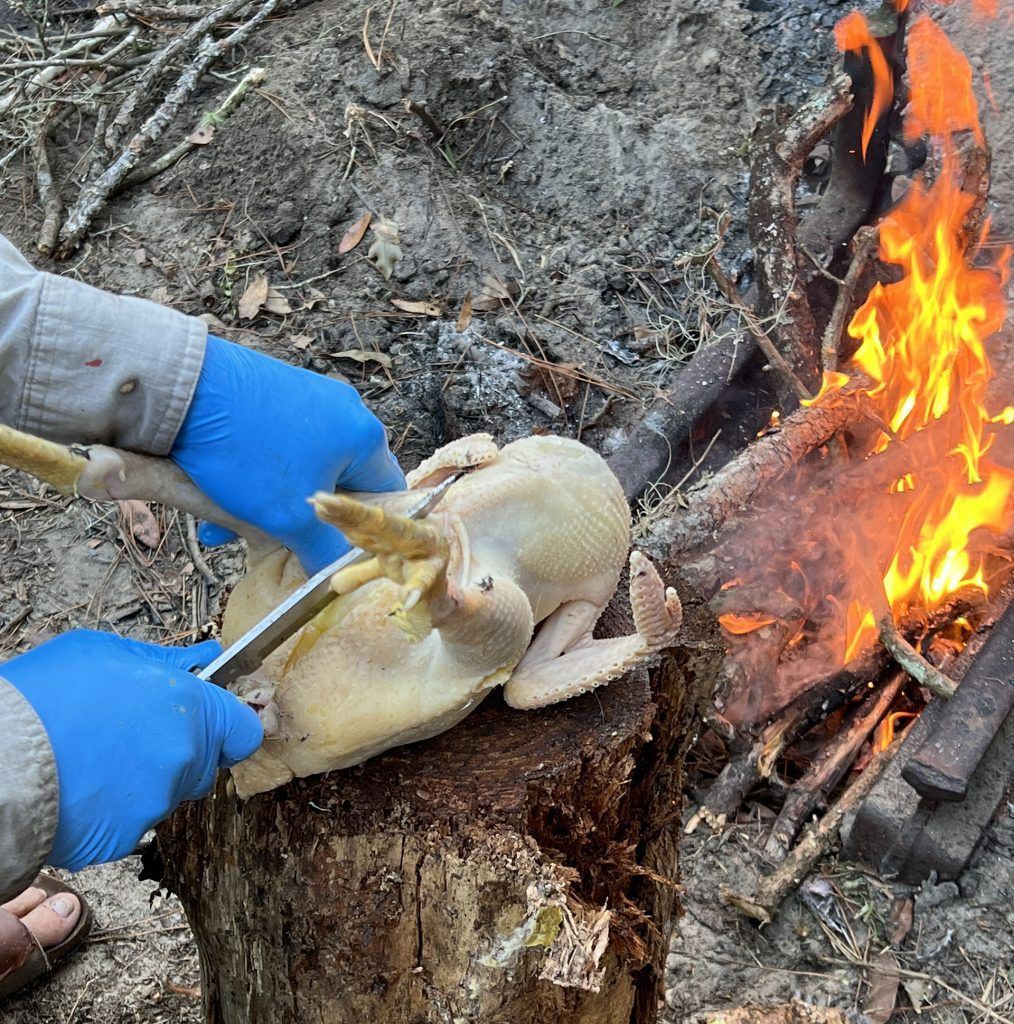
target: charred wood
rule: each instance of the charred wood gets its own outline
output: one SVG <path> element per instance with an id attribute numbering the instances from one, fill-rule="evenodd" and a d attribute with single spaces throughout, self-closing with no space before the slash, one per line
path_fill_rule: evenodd
<path id="1" fill-rule="evenodd" d="M 818 807 L 826 804 L 827 798 L 844 776 L 870 734 L 896 698 L 907 678 L 905 672 L 899 672 L 882 687 L 868 696 L 824 749 L 819 758 L 803 776 L 794 784 L 785 801 L 769 836 L 764 852 L 775 863 L 784 859 L 804 821 Z"/>
<path id="2" fill-rule="evenodd" d="M 857 403 L 844 400 L 833 404 L 822 404 L 798 411 L 784 421 L 780 430 L 762 437 L 739 454 L 700 488 L 681 495 L 684 507 L 657 522 L 651 531 L 671 560 L 676 561 L 686 552 L 706 545 L 714 539 L 715 532 L 738 511 L 747 505 L 809 453 L 847 426 L 862 418 Z"/>
<path id="3" fill-rule="evenodd" d="M 844 246 L 860 226 L 867 222 L 877 206 L 883 192 L 889 130 L 898 102 L 876 122 L 865 156 L 855 142 L 862 137 L 863 121 L 872 101 L 874 83 L 869 57 L 857 51 L 844 54 L 844 71 L 851 81 L 855 102 L 837 124 L 833 138 L 830 179 L 819 203 L 801 223 L 797 237 L 801 248 L 811 254 L 823 266 L 832 265 Z M 895 82 L 901 82 L 904 66 L 904 26 L 907 15 L 895 13 L 887 3 L 876 16 L 873 32 L 893 72 Z"/>
<path id="4" fill-rule="evenodd" d="M 815 385 L 818 361 L 814 342 L 818 335 L 804 284 L 806 273 L 798 254 L 795 191 L 804 161 L 818 141 L 852 108 L 852 81 L 848 75 L 839 75 L 828 88 L 812 97 L 782 125 L 772 117 L 760 121 L 752 136 L 748 212 L 751 237 L 755 250 L 759 292 L 758 315 L 763 320 L 778 319 L 772 330 L 779 349 L 806 385 Z"/>

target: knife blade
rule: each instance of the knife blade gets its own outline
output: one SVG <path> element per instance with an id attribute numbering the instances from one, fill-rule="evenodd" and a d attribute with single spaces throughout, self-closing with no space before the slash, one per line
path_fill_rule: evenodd
<path id="1" fill-rule="evenodd" d="M 369 555 L 363 548 L 354 548 L 315 574 L 202 670 L 197 677 L 223 687 L 260 667 L 270 654 L 334 600 L 337 595 L 331 590 L 330 581 L 335 573 Z M 407 518 L 416 519 L 428 514 L 462 473 L 458 472 L 451 475 L 412 505 L 406 514 Z"/>

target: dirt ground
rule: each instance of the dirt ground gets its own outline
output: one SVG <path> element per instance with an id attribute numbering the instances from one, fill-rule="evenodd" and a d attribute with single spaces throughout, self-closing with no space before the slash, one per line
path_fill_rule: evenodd
<path id="1" fill-rule="evenodd" d="M 503 441 L 541 429 L 579 436 L 607 454 L 706 334 L 684 288 L 667 273 L 674 256 L 709 236 L 711 206 L 734 215 L 725 250 L 732 271 L 750 269 L 744 222 L 747 139 L 762 105 L 800 100 L 832 70 L 832 24 L 850 8 L 833 0 L 528 0 L 446 0 L 394 5 L 381 72 L 370 65 L 361 39 L 366 2 L 317 0 L 270 21 L 249 43 L 230 80 L 253 64 L 266 68 L 266 81 L 204 148 L 110 205 L 76 257 L 50 269 L 206 316 L 216 332 L 294 363 L 351 380 L 389 426 L 396 450 L 407 468 L 453 436 L 490 429 Z M 718 1008 L 798 999 L 859 1014 L 868 999 L 863 966 L 884 947 L 897 894 L 913 898 L 913 925 L 897 956 L 912 975 L 894 1019 L 961 1022 L 1014 1019 L 1014 806 L 996 825 L 966 877 L 909 893 L 850 864 L 829 865 L 825 900 L 849 926 L 839 930 L 793 899 L 769 929 L 757 930 L 719 902 L 718 885 L 742 883 L 757 869 L 756 836 L 766 825 L 761 807 L 751 820 L 718 836 L 688 836 L 682 857 L 688 907 L 670 956 L 664 1023 L 705 1020 Z M 186 642 L 204 636 L 243 560 L 235 547 L 208 553 L 205 573 L 181 516 L 162 512 L 158 551 L 140 545 L 114 510 L 56 496 L 18 473 L 0 474 L 0 657 L 68 628 L 90 626 L 162 642 Z M 51 980 L 0 1010 L 9 1024 L 198 1022 L 198 957 L 177 902 L 136 879 L 139 861 L 132 858 L 74 876 L 96 912 L 90 947 Z M 999 232 L 1014 235 L 1009 157 L 1012 63 L 1005 22 L 994 31 L 961 30 L 977 67 L 988 67 L 1000 110 L 989 114 Z M 367 211 L 397 223 L 403 254 L 389 282 L 363 257 L 371 238 L 348 254 L 338 252 L 343 232 Z M 0 224 L 29 253 L 41 214 L 16 162 L 0 192 Z M 287 302 L 291 312 L 239 319 L 238 300 L 261 273 Z M 86 116 L 53 153 L 56 177 L 71 180 L 93 134 Z M 182 112 L 167 141 L 176 142 L 230 87 L 212 76 Z M 437 304 L 440 315 L 406 313 L 392 299 Z M 410 98 L 445 130 L 437 147 L 427 119 L 405 109 Z M 468 294 L 477 310 L 464 333 L 453 328 Z"/>

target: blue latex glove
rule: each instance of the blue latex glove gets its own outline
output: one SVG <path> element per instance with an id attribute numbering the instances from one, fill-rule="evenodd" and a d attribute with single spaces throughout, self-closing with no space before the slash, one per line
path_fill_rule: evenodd
<path id="1" fill-rule="evenodd" d="M 184 800 L 203 797 L 212 789 L 219 767 L 229 767 L 254 753 L 264 738 L 257 714 L 229 692 L 199 679 L 187 670 L 208 664 L 222 650 L 215 640 L 184 648 L 167 648 L 82 629 L 66 633 L 0 665 L 0 676 L 15 686 L 34 708 L 48 734 L 55 759 L 59 784 L 59 818 L 50 864 L 72 870 L 124 857 L 134 849 L 145 831 L 169 815 Z"/>
<path id="2" fill-rule="evenodd" d="M 306 500 L 317 490 L 387 491 L 405 488 L 405 478 L 388 448 L 384 426 L 367 409 L 352 386 L 291 365 L 210 335 L 194 398 L 170 455 L 204 492 L 227 511 L 279 540 L 297 555 L 308 573 L 316 572 L 348 550 L 349 546 L 337 528 L 317 520 Z M 220 528 L 203 529 L 200 538 L 206 543 L 220 543 L 233 536 Z"/>

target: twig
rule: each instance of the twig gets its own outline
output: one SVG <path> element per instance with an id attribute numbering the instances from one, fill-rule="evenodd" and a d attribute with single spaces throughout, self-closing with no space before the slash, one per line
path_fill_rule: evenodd
<path id="1" fill-rule="evenodd" d="M 211 11 L 174 39 L 161 51 L 153 59 L 139 79 L 133 91 L 123 102 L 107 128 L 105 141 L 107 149 L 111 152 L 121 148 L 123 135 L 129 126 L 138 105 L 150 99 L 152 86 L 172 60 L 192 44 L 247 4 L 251 0 L 229 0 Z"/>
<path id="2" fill-rule="evenodd" d="M 854 237 L 855 243 L 852 261 L 839 290 L 831 316 L 826 328 L 821 347 L 822 368 L 824 373 L 838 370 L 839 351 L 841 339 L 857 285 L 878 242 L 879 232 L 876 227 L 865 226 L 858 229 Z"/>
<path id="3" fill-rule="evenodd" d="M 185 516 L 185 536 L 188 553 L 195 567 L 208 584 L 215 587 L 221 586 L 221 582 L 205 560 L 201 551 L 197 535 L 195 517 L 187 512 Z"/>
<path id="4" fill-rule="evenodd" d="M 174 117 L 182 104 L 193 91 L 209 66 L 242 41 L 268 17 L 279 4 L 281 0 L 267 0 L 255 15 L 229 35 L 217 42 L 207 39 L 202 42 L 198 54 L 177 81 L 160 106 L 129 142 L 121 154 L 98 179 L 83 188 L 74 208 L 70 211 L 61 233 L 59 255 L 64 258 L 71 253 L 83 237 L 94 218 L 151 145 L 157 140 Z M 226 7 L 241 6 L 244 0 L 232 0 Z"/>
<path id="5" fill-rule="evenodd" d="M 243 100 L 250 87 L 260 85 L 265 76 L 265 70 L 261 68 L 252 68 L 240 81 L 228 95 L 221 105 L 213 111 L 204 114 L 195 129 L 195 133 L 205 126 L 217 126 L 225 121 Z M 191 135 L 153 161 L 131 172 L 120 185 L 118 192 L 142 183 L 169 168 L 198 145 Z"/>
<path id="6" fill-rule="evenodd" d="M 721 892 L 723 900 L 763 924 L 769 923 L 788 894 L 798 886 L 836 842 L 841 823 L 846 814 L 860 806 L 890 764 L 901 745 L 903 738 L 899 736 L 888 749 L 877 754 L 834 806 L 814 828 L 810 829 L 783 863 L 770 875 L 760 881 L 752 895 L 739 894 L 723 886 Z"/>
<path id="7" fill-rule="evenodd" d="M 851 765 L 867 737 L 890 707 L 907 679 L 906 672 L 897 672 L 893 678 L 877 691 L 870 694 L 848 722 L 825 747 L 820 756 L 794 785 L 786 798 L 765 846 L 765 854 L 774 861 L 783 860 L 803 821 L 831 792 Z"/>
<path id="8" fill-rule="evenodd" d="M 94 27 L 95 35 L 84 38 L 57 54 L 52 55 L 48 64 L 26 82 L 19 82 L 0 97 L 0 117 L 4 117 L 15 103 L 25 96 L 31 96 L 45 88 L 63 73 L 64 67 L 51 61 L 64 61 L 88 50 L 93 46 L 96 38 L 100 38 L 109 32 L 118 31 L 122 28 L 117 18 L 112 16 L 101 19 Z"/>
<path id="9" fill-rule="evenodd" d="M 386 40 L 389 32 L 397 2 L 397 0 L 391 0 L 391 4 L 389 10 L 382 34 L 379 47 L 377 54 L 377 67 L 379 71 L 383 56 Z"/>
<path id="10" fill-rule="evenodd" d="M 742 300 L 735 286 L 715 259 L 709 259 L 705 265 L 707 271 L 721 291 L 726 300 L 739 314 L 750 333 L 754 337 L 773 370 L 787 389 L 798 397 L 804 399 L 811 399 L 812 395 L 795 373 L 790 365 L 775 346 L 768 334 L 758 323 L 755 314 Z"/>
<path id="11" fill-rule="evenodd" d="M 889 611 L 878 619 L 878 628 L 881 641 L 899 666 L 937 697 L 948 699 L 954 695 L 957 689 L 956 683 L 945 674 L 927 661 L 906 639 L 895 622 L 892 613 Z"/>
<path id="12" fill-rule="evenodd" d="M 206 5 L 190 4 L 181 4 L 174 6 L 147 4 L 142 0 L 106 0 L 96 7 L 96 13 L 101 14 L 122 13 L 132 17 L 147 19 L 159 18 L 167 20 L 186 21 L 203 18 L 210 12 Z"/>
<path id="13" fill-rule="evenodd" d="M 51 255 L 56 245 L 62 214 L 62 205 L 58 187 L 54 183 L 46 144 L 47 138 L 48 126 L 44 125 L 40 130 L 33 146 L 33 154 L 36 172 L 36 181 L 40 200 L 44 213 L 43 222 L 40 228 L 36 243 L 38 251 L 45 257 Z"/>

